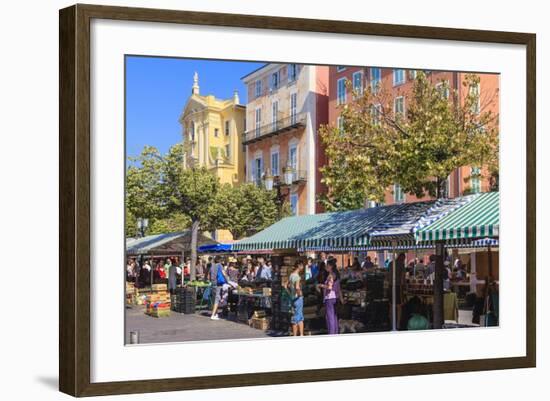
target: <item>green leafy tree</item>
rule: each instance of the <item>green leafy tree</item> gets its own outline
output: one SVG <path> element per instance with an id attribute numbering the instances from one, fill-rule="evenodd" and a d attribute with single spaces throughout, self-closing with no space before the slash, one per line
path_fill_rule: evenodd
<path id="1" fill-rule="evenodd" d="M 211 227 L 215 227 L 229 230 L 235 239 L 239 239 L 253 234 L 274 223 L 280 217 L 279 212 L 279 208 L 276 202 L 274 191 L 269 191 L 250 183 L 246 183 L 235 187 L 228 184 L 222 185 L 216 197 L 216 201 L 211 204 L 208 215 L 211 220 L 207 223 Z"/>
<path id="2" fill-rule="evenodd" d="M 134 218 L 145 217 L 151 219 L 166 217 L 168 210 L 165 203 L 162 200 L 163 193 L 162 182 L 162 171 L 164 167 L 164 160 L 157 148 L 149 146 L 145 146 L 139 156 L 135 157 L 129 157 L 130 164 L 127 169 L 126 176 L 126 208 L 128 212 Z"/>
<path id="3" fill-rule="evenodd" d="M 430 81 L 424 72 L 418 72 L 410 95 L 405 96 L 406 113 L 394 108 L 394 97 L 380 88 L 367 87 L 362 96 L 354 92 L 354 100 L 341 108 L 342 127 L 321 127 L 320 135 L 325 146 L 329 163 L 322 169 L 323 179 L 330 191 L 320 199 L 327 210 L 343 210 L 363 207 L 366 200 L 383 202 L 385 190 L 395 183 L 399 184 L 404 192 L 421 196 L 428 194 L 437 198 L 445 196 L 445 181 L 452 171 L 461 166 L 486 166 L 493 176 L 498 177 L 498 115 L 483 109 L 493 99 L 481 99 L 477 89 L 480 78 L 474 74 L 467 75 L 463 83 L 466 95 L 461 98 L 458 91 L 451 90 L 446 81 L 441 81 L 437 86 Z"/>
<path id="4" fill-rule="evenodd" d="M 181 213 L 189 218 L 191 225 L 191 279 L 195 280 L 195 264 L 197 257 L 197 247 L 199 231 L 212 228 L 207 225 L 214 220 L 209 216 L 211 205 L 215 202 L 220 186 L 218 178 L 205 167 L 195 167 L 191 159 L 188 168 L 184 168 L 184 151 L 182 143 L 171 147 L 168 153 L 165 157 L 162 172 L 162 191 L 164 202 L 168 210 Z"/>
<path id="5" fill-rule="evenodd" d="M 178 212 L 171 213 L 168 217 L 160 219 L 154 219 L 150 222 L 148 230 L 148 234 L 156 234 L 167 233 L 180 232 L 185 230 L 189 228 L 191 224 L 189 217 L 183 214 Z"/>
<path id="6" fill-rule="evenodd" d="M 365 200 L 383 201 L 386 189 L 393 183 L 398 183 L 403 191 L 420 197 L 426 194 L 439 198 L 444 197 L 446 180 L 453 170 L 463 166 L 486 167 L 498 186 L 498 116 L 485 109 L 479 91 L 479 77 L 469 73 L 462 84 L 465 95 L 451 89 L 446 81 L 441 81 L 438 86 L 434 85 L 424 72 L 418 72 L 410 95 L 404 96 L 406 107 L 394 102 L 394 97 L 379 87 L 366 89 L 362 95 L 354 92 L 354 100 L 341 109 L 343 124 L 339 127 L 322 127 L 320 134 L 325 146 L 329 162 L 321 171 L 329 190 L 320 200 L 328 210 L 350 209 L 363 207 Z M 434 328 L 441 328 L 443 321 L 443 258 L 437 256 L 434 289 Z"/>

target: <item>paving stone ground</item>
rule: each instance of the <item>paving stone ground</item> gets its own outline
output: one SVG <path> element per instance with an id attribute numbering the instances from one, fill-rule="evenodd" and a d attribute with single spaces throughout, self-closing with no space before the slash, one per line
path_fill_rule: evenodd
<path id="1" fill-rule="evenodd" d="M 245 324 L 223 319 L 212 321 L 208 315 L 199 313 L 191 315 L 172 312 L 169 317 L 156 318 L 145 315 L 143 306 L 127 306 L 126 313 L 126 343 L 130 343 L 130 331 L 139 331 L 139 343 L 155 343 L 197 341 L 241 339 L 254 338 L 265 338 L 273 335 L 270 333 L 252 328 Z M 459 324 L 471 325 L 471 311 L 459 310 Z"/>
<path id="2" fill-rule="evenodd" d="M 126 342 L 129 343 L 129 332 L 138 330 L 139 334 L 140 343 L 155 343 L 230 339 L 262 338 L 269 337 L 269 334 L 263 331 L 252 328 L 245 324 L 223 319 L 212 321 L 209 316 L 198 314 L 184 314 L 172 312 L 169 317 L 156 318 L 145 315 L 143 306 L 134 306 L 126 308 Z"/>

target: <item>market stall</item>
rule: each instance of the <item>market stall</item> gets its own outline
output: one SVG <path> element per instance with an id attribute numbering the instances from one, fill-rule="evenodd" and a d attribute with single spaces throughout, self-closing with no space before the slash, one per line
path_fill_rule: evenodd
<path id="1" fill-rule="evenodd" d="M 191 230 L 186 230 L 181 232 L 157 234 L 136 238 L 126 238 L 126 254 L 127 258 L 135 258 L 140 268 L 140 275 L 136 277 L 135 282 L 128 282 L 126 285 L 126 294 L 128 303 L 140 305 L 147 305 L 157 294 L 154 286 L 162 284 L 165 288 L 168 280 L 168 278 L 153 280 L 154 270 L 154 266 L 150 266 L 150 271 L 143 275 L 144 270 L 142 270 L 146 261 L 162 261 L 167 258 L 171 258 L 176 259 L 183 263 L 186 254 L 190 252 L 191 248 Z M 205 235 L 199 234 L 198 243 L 201 245 L 215 245 L 218 243 Z"/>
<path id="2" fill-rule="evenodd" d="M 487 192 L 479 195 L 471 202 L 428 225 L 418 230 L 415 235 L 419 244 L 438 243 L 443 243 L 448 247 L 454 246 L 465 248 L 486 248 L 486 252 L 473 252 L 469 255 L 471 259 L 470 268 L 470 288 L 478 297 L 482 299 L 483 305 L 481 313 L 485 316 L 485 322 L 481 321 L 481 324 L 498 325 L 498 252 L 494 252 L 498 247 L 500 215 L 500 201 L 499 192 Z M 477 280 L 481 269 L 484 280 Z M 476 310 L 474 306 L 474 320 L 476 315 Z"/>

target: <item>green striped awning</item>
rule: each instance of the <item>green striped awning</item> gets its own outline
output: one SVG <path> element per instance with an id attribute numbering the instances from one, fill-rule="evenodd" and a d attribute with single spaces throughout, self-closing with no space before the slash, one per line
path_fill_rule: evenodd
<path id="1" fill-rule="evenodd" d="M 478 238 L 494 238 L 499 236 L 499 223 L 500 219 L 499 192 L 491 192 L 481 194 L 471 201 L 459 207 L 445 216 L 426 226 L 416 231 L 415 235 L 417 242 L 424 242 L 443 241 L 457 243 L 464 242 Z"/>
<path id="2" fill-rule="evenodd" d="M 244 251 L 284 249 L 292 249 L 322 247 L 332 247 L 336 248 L 368 246 L 369 242 L 368 233 L 373 226 L 404 207 L 403 205 L 391 205 L 379 207 L 341 212 L 326 213 L 320 214 L 286 217 L 256 234 L 233 244 L 233 250 Z"/>

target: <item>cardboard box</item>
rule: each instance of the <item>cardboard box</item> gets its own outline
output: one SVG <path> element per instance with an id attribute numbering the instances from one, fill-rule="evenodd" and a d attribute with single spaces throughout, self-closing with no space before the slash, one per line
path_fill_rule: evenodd
<path id="1" fill-rule="evenodd" d="M 266 317 L 258 318 L 252 317 L 254 318 L 250 319 L 250 323 L 251 327 L 252 327 L 259 330 L 265 330 L 269 329 L 269 325 L 270 321 Z"/>

